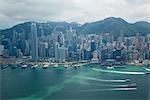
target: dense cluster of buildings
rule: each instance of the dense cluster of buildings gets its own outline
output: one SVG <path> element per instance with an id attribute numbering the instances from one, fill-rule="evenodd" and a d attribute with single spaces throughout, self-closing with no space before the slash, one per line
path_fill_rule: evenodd
<path id="1" fill-rule="evenodd" d="M 141 36 L 141 35 L 137 33 L 137 35 L 133 37 L 124 37 L 123 33 L 122 32 L 118 38 L 114 38 L 110 33 L 96 34 L 77 34 L 75 29 L 70 28 L 65 31 L 67 32 L 64 33 L 54 28 L 54 29 L 53 33 L 49 33 L 49 35 L 45 35 L 42 27 L 40 28 L 40 32 L 41 33 L 37 33 L 37 27 L 36 23 L 32 23 L 31 26 L 31 31 L 28 39 L 25 38 L 25 34 L 24 29 L 21 33 L 17 33 L 14 29 L 12 38 L 5 38 L 0 41 L 0 54 L 1 58 L 22 58 L 26 57 L 27 58 L 31 61 L 41 61 L 46 59 L 51 58 L 56 62 L 74 61 L 87 60 L 92 62 L 90 63 L 96 63 L 108 61 L 114 61 L 123 63 L 124 62 L 141 61 L 146 60 L 150 60 L 150 33 L 146 36 Z M 36 35 L 40 34 L 40 36 Z"/>

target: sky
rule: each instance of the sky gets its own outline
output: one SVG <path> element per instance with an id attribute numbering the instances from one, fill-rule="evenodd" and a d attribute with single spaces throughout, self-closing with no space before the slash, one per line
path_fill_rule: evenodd
<path id="1" fill-rule="evenodd" d="M 19 23 L 30 21 L 44 22 L 51 21 L 58 21 L 77 22 L 83 24 L 87 22 L 91 22 L 101 20 L 108 17 L 120 17 L 124 19 L 128 22 L 133 23 L 139 21 L 146 21 L 150 22 L 150 0 L 0 0 L 0 29 L 8 28 Z"/>

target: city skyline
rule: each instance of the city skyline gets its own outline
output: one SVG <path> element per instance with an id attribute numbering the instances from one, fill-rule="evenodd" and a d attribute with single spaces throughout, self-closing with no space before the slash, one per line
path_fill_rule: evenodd
<path id="1" fill-rule="evenodd" d="M 21 32 L 17 32 L 16 30 L 13 30 L 13 35 L 11 39 L 11 37 L 5 38 L 4 34 L 3 36 L 0 47 L 4 46 L 5 47 L 0 49 L 2 53 L 2 57 L 7 58 L 14 58 L 14 57 L 22 59 L 24 57 L 28 57 L 29 59 L 26 60 L 37 62 L 39 61 L 43 61 L 49 58 L 54 58 L 52 59 L 56 62 L 76 61 L 80 61 L 84 60 L 91 61 L 91 63 L 100 63 L 102 64 L 110 60 L 111 58 L 111 61 L 115 62 L 115 64 L 121 63 L 125 63 L 133 61 L 133 62 L 136 61 L 143 62 L 143 60 L 149 60 L 150 58 L 150 45 L 149 41 L 150 39 L 150 35 L 148 34 L 144 36 L 138 33 L 135 34 L 135 36 L 123 36 L 125 35 L 123 31 L 120 32 L 116 38 L 110 33 L 105 32 L 107 33 L 91 34 L 77 34 L 77 31 L 70 26 L 70 28 L 64 31 L 64 32 L 60 30 L 56 30 L 55 31 L 56 27 L 53 27 L 53 32 L 48 31 L 47 35 L 44 30 L 44 26 L 40 26 L 33 22 L 33 23 L 30 24 L 30 29 L 29 34 L 25 35 L 25 31 L 22 27 Z"/>
<path id="2" fill-rule="evenodd" d="M 0 0 L 0 74 L 0 100 L 87 100 L 101 100 L 150 100 L 150 44 L 150 0 Z"/>
<path id="3" fill-rule="evenodd" d="M 150 17 L 149 15 L 150 11 L 149 8 L 150 0 L 143 0 L 145 1 L 137 0 L 131 0 L 133 1 L 127 0 L 106 0 L 102 1 L 92 0 L 81 0 L 83 1 L 77 0 L 60 0 L 62 1 L 54 0 L 42 0 L 44 1 L 38 0 L 27 0 L 23 1 L 15 0 L 1 0 L 0 3 L 0 20 L 1 22 L 0 29 L 2 29 L 10 27 L 16 24 L 28 21 L 35 21 L 39 22 L 52 21 L 62 21 L 73 22 L 77 22 L 82 24 L 87 22 L 91 22 L 104 19 L 104 18 L 113 16 L 116 17 L 120 17 L 126 20 L 131 23 L 133 23 L 139 21 L 150 21 Z M 131 9 L 130 11 L 128 10 Z"/>

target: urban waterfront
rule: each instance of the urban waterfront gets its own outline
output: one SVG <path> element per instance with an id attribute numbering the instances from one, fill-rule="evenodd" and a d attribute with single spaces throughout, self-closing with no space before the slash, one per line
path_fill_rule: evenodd
<path id="1" fill-rule="evenodd" d="M 0 76 L 0 100 L 150 100 L 150 17 L 150 0 L 0 0 Z"/>
<path id="2" fill-rule="evenodd" d="M 62 67 L 64 66 L 55 68 L 53 67 L 48 67 L 47 69 L 39 68 L 35 69 L 27 68 L 23 69 L 19 67 L 13 69 L 9 68 L 1 69 L 1 100 L 149 100 L 150 98 L 150 79 L 150 75 L 145 73 L 149 73 L 145 69 L 146 66 L 133 66 L 129 65 L 123 68 L 121 68 L 109 69 L 100 67 L 100 65 L 88 64 L 90 65 L 85 65 L 76 69 L 77 68 L 71 67 L 66 68 Z M 102 70 L 106 72 L 104 72 L 100 71 Z M 118 72 L 120 73 L 115 73 Z"/>

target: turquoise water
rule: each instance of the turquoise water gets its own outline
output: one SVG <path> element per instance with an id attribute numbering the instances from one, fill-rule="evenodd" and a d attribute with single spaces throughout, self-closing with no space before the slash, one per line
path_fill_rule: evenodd
<path id="1" fill-rule="evenodd" d="M 1 74 L 1 100 L 150 100 L 150 85 L 149 87 L 150 81 L 150 77 L 149 75 L 141 74 L 125 74 L 112 72 L 106 69 L 96 65 L 86 65 L 86 66 L 78 68 L 79 69 L 71 68 L 67 68 L 67 69 L 62 67 L 58 68 L 38 69 L 32 69 L 28 68 L 24 69 L 18 68 L 13 69 L 9 68 L 3 69 L 0 70 Z M 146 72 L 142 66 L 141 67 L 135 66 L 128 66 L 125 68 L 121 68 L 115 69 L 112 71 L 127 72 L 137 72 L 144 73 Z M 131 88 L 126 87 L 130 84 L 135 84 L 138 86 L 136 87 L 129 87 Z M 106 72 L 96 71 L 92 68 L 103 70 L 108 71 Z M 126 80 L 130 80 L 131 81 L 126 81 Z"/>

